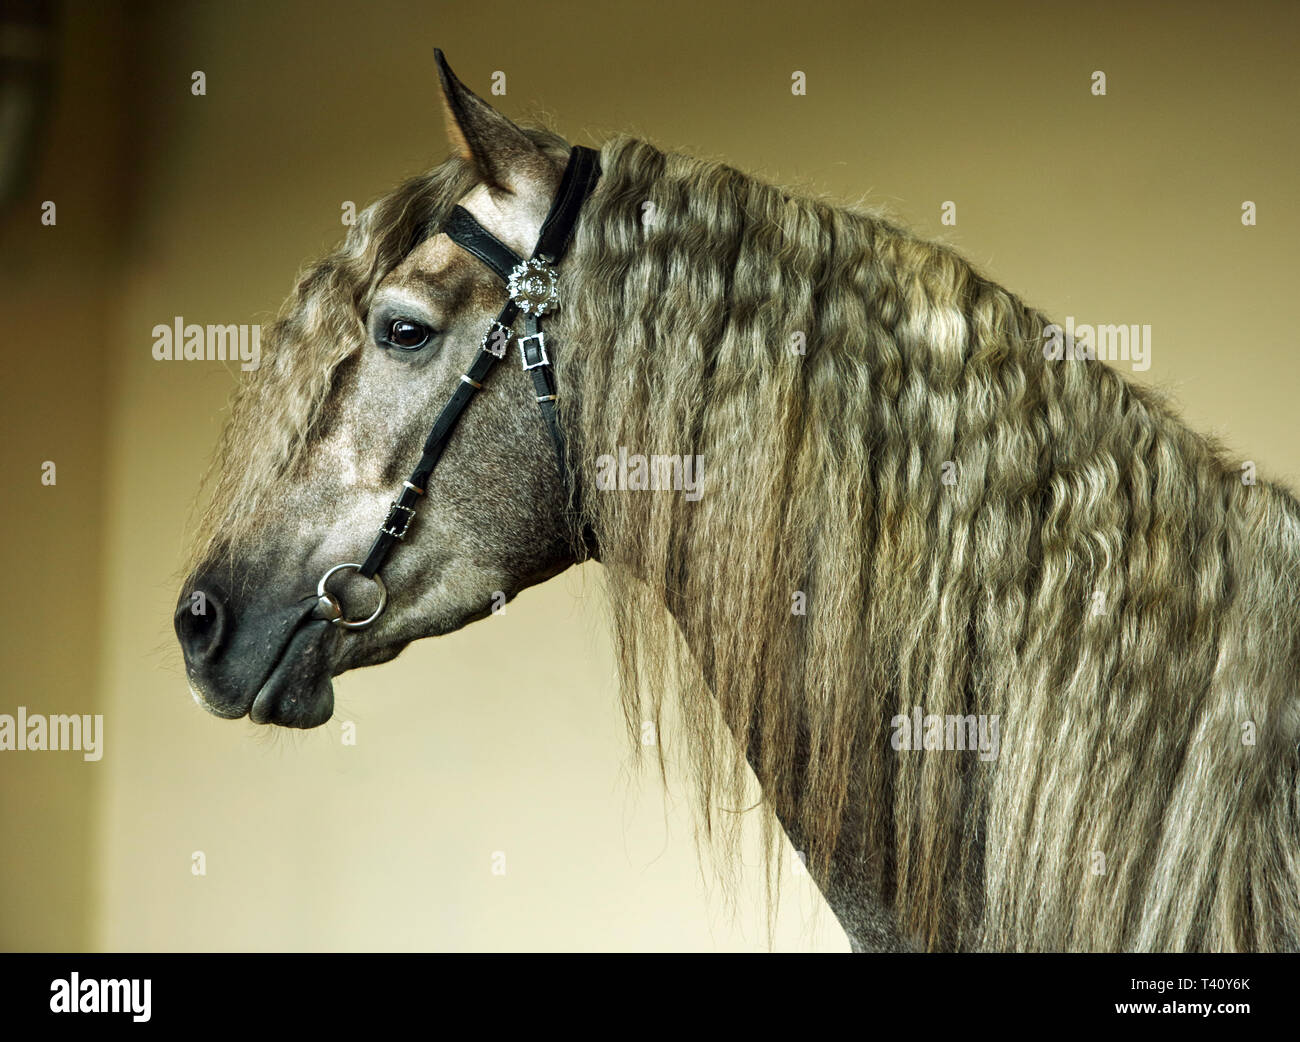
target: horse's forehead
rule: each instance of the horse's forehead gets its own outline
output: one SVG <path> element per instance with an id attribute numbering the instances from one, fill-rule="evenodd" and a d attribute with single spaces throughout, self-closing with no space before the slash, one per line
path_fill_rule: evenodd
<path id="1" fill-rule="evenodd" d="M 427 239 L 410 252 L 385 281 L 388 285 L 405 283 L 417 272 L 425 274 L 436 274 L 446 271 L 453 265 L 463 259 L 452 240 L 446 234 L 437 234 Z"/>
<path id="2" fill-rule="evenodd" d="M 490 191 L 486 185 L 480 184 L 470 191 L 460 203 L 482 226 L 522 257 L 530 256 L 549 208 L 550 201 L 539 184 L 520 194 L 505 194 Z"/>

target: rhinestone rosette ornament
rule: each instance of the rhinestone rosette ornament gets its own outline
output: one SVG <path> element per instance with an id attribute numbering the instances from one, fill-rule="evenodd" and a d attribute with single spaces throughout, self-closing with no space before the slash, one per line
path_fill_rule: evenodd
<path id="1" fill-rule="evenodd" d="M 516 266 L 510 274 L 507 287 L 510 297 L 525 314 L 541 315 L 558 306 L 558 273 L 553 266 L 537 258 L 532 258 Z"/>

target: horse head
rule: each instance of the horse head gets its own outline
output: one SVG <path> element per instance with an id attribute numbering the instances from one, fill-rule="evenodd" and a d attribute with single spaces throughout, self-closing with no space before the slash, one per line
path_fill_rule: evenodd
<path id="1" fill-rule="evenodd" d="M 192 693 L 198 702 L 217 716 L 304 728 L 323 724 L 333 713 L 332 676 L 391 659 L 413 640 L 456 630 L 567 567 L 583 552 L 567 508 L 569 494 L 530 381 L 515 362 L 484 382 L 446 444 L 439 464 L 420 494 L 420 514 L 385 563 L 382 579 L 368 580 L 353 566 L 319 582 L 337 563 L 362 561 L 380 518 L 411 518 L 390 505 L 441 410 L 468 378 L 462 376 L 484 349 L 484 335 L 507 298 L 501 278 L 442 229 L 455 204 L 489 234 L 522 258 L 532 253 L 566 167 L 568 147 L 552 133 L 521 129 L 462 85 L 437 53 L 452 158 L 402 186 L 361 213 L 344 246 L 306 273 L 270 334 L 271 361 L 237 391 L 223 439 L 212 506 L 174 617 Z M 336 624 L 340 601 L 358 619 L 382 607 L 382 614 L 364 628 Z"/>

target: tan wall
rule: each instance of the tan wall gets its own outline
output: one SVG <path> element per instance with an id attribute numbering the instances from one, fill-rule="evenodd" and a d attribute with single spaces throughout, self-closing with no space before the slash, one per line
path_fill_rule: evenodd
<path id="1" fill-rule="evenodd" d="M 159 364 L 150 359 L 151 327 L 178 314 L 197 322 L 266 322 L 290 287 L 295 269 L 338 239 L 341 201 L 365 202 L 446 153 L 430 51 L 438 44 L 470 87 L 485 93 L 493 69 L 508 73 L 507 114 L 553 113 L 557 128 L 581 144 L 624 129 L 844 200 L 887 204 L 921 232 L 945 236 L 996 279 L 1063 320 L 1152 324 L 1154 364 L 1141 378 L 1172 388 L 1190 420 L 1283 481 L 1300 477 L 1293 398 L 1300 379 L 1288 310 L 1297 269 L 1294 14 L 1291 5 L 1237 5 L 1227 21 L 1206 4 L 1148 9 L 1098 3 L 1049 17 L 1037 3 L 951 13 L 947 5 L 769 4 L 551 5 L 416 4 L 293 3 L 145 7 L 131 45 L 115 51 L 113 30 L 77 19 L 59 120 L 95 142 L 73 176 L 66 128 L 47 168 L 48 192 L 86 193 L 93 214 L 113 210 L 114 139 L 134 174 L 120 264 L 79 266 L 68 259 L 78 231 L 63 208 L 57 238 L 30 228 L 4 245 L 7 422 L 4 663 L 11 690 L 0 708 L 97 704 L 107 717 L 107 755 L 95 766 L 48 754 L 0 754 L 0 946 L 130 949 L 763 948 L 755 871 L 733 919 L 699 877 L 684 786 L 675 776 L 667 810 L 655 776 L 630 777 L 594 574 L 571 574 L 521 596 L 504 616 L 411 648 L 398 661 L 340 679 L 336 721 L 311 733 L 267 732 L 203 715 L 189 700 L 169 623 L 189 507 L 231 383 L 219 364 Z M 845 939 L 802 879 L 778 926 L 778 948 L 845 950 Z M 50 351 L 49 318 L 106 334 Z M 65 458 L 56 490 L 38 487 L 42 458 Z M 357 721 L 359 745 L 341 745 L 338 720 Z M 1108 97 L 1088 94 L 1093 69 L 1107 71 Z M 1258 203 L 1260 226 L 1242 228 L 1240 204 Z M 192 70 L 208 73 L 207 97 L 189 95 Z M 790 95 L 791 71 L 807 72 L 808 96 Z M 958 226 L 940 227 L 943 201 L 957 202 Z M 504 879 L 488 870 L 494 850 L 509 858 Z M 206 853 L 207 876 L 191 875 L 191 852 Z"/>
<path id="2" fill-rule="evenodd" d="M 4 412 L 0 442 L 0 561 L 6 592 L 0 603 L 0 713 L 15 717 L 19 706 L 39 715 L 96 713 L 100 696 L 104 556 L 101 537 L 105 503 L 108 404 L 105 386 L 115 334 L 115 298 L 125 209 L 124 87 L 120 60 L 97 43 L 121 35 L 124 19 L 112 10 L 92 11 L 62 34 L 54 50 L 60 72 L 42 152 L 26 191 L 0 217 L 0 337 L 5 363 L 0 373 Z M 0 950 L 78 949 L 91 943 L 94 906 L 90 896 L 99 864 L 95 841 L 97 799 L 106 776 L 105 763 L 87 763 L 78 752 L 4 751 L 0 753 Z M 54 462 L 56 485 L 41 484 L 44 461 Z M 54 202 L 55 225 L 42 225 L 42 203 Z"/>

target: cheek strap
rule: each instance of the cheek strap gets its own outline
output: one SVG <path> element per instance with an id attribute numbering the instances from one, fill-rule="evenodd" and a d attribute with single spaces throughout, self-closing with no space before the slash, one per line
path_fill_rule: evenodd
<path id="1" fill-rule="evenodd" d="M 524 335 L 518 337 L 522 368 L 532 376 L 536 399 L 556 451 L 560 475 L 567 487 L 571 485 L 566 446 L 555 409 L 558 398 L 551 359 L 540 319 L 559 307 L 557 266 L 571 242 L 581 207 L 601 176 L 596 151 L 575 145 L 531 258 L 522 260 L 459 205 L 453 208 L 442 229 L 452 240 L 486 264 L 506 283 L 509 298 L 483 337 L 480 350 L 436 420 L 424 444 L 421 457 L 392 505 L 363 563 L 334 566 L 319 583 L 317 616 L 349 629 L 361 629 L 376 621 L 386 604 L 387 592 L 378 573 L 394 545 L 406 536 L 431 476 L 461 415 L 499 359 L 504 358 L 514 334 L 513 326 L 520 313 L 524 316 Z M 379 607 L 366 619 L 346 620 L 336 599 L 324 588 L 331 573 L 349 568 L 376 582 L 382 595 Z"/>

